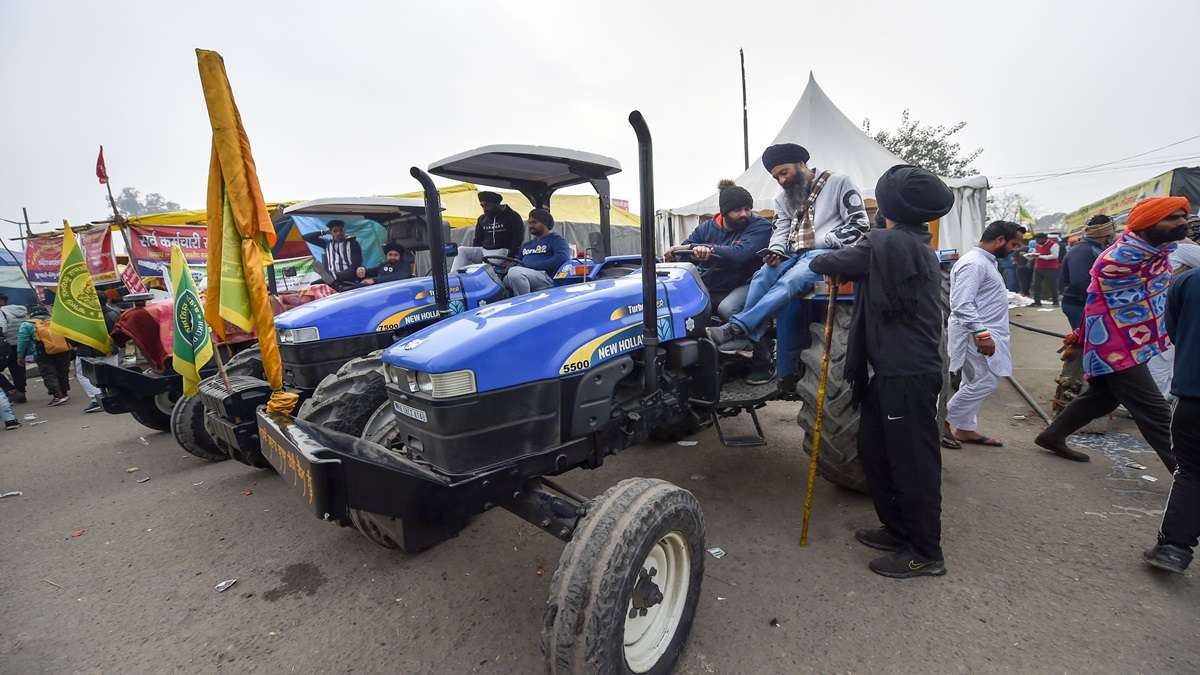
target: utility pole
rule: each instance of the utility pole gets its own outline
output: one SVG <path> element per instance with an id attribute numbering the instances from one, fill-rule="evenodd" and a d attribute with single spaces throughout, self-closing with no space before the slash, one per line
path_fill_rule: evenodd
<path id="1" fill-rule="evenodd" d="M 749 165 L 748 134 L 747 90 L 746 85 L 744 54 L 743 50 L 739 47 L 739 54 L 741 69 L 741 81 L 743 105 L 743 129 L 744 151 L 744 168 L 748 169 Z"/>

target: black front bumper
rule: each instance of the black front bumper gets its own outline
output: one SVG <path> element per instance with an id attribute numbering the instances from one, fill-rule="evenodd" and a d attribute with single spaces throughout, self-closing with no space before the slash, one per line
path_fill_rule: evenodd
<path id="1" fill-rule="evenodd" d="M 261 409 L 256 413 L 263 454 L 280 475 L 299 492 L 311 510 L 320 518 L 349 525 L 351 509 L 397 518 L 401 525 L 400 545 L 407 552 L 422 551 L 456 535 L 474 515 L 506 502 L 524 486 L 529 477 L 558 473 L 559 458 L 565 454 L 575 456 L 589 452 L 590 442 L 586 439 L 525 457 L 514 463 L 467 476 L 448 476 L 373 443 L 284 414 L 269 413 Z"/>
<path id="2" fill-rule="evenodd" d="M 105 411 L 112 414 L 128 413 L 140 403 L 151 400 L 162 394 L 168 394 L 172 401 L 182 395 L 182 378 L 173 371 L 163 374 L 150 371 L 140 371 L 84 357 L 81 361 L 84 375 L 97 387 L 102 390 L 101 403 Z M 202 371 L 202 375 L 206 376 L 215 372 L 215 368 L 211 367 Z"/>
<path id="3" fill-rule="evenodd" d="M 279 347 L 284 373 L 284 382 L 287 387 L 302 390 L 313 390 L 328 375 L 336 373 L 339 368 L 348 361 L 391 345 L 395 339 L 395 333 L 388 331 L 295 344 L 282 342 Z"/>

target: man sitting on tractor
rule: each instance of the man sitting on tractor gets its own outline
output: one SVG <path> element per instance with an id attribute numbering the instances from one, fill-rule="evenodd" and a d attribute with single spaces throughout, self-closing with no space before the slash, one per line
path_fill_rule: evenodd
<path id="1" fill-rule="evenodd" d="M 517 257 L 523 238 L 523 225 L 520 216 L 507 205 L 503 204 L 501 195 L 491 191 L 480 191 L 478 196 L 482 214 L 477 220 L 471 246 L 460 246 L 451 267 L 451 272 L 460 272 L 466 265 L 482 263 L 485 256 L 502 256 Z"/>
<path id="2" fill-rule="evenodd" d="M 757 252 L 768 246 L 771 235 L 771 223 L 753 212 L 753 197 L 747 190 L 728 180 L 722 180 L 718 185 L 720 213 L 699 225 L 682 243 L 667 250 L 663 257 L 668 261 L 682 259 L 694 262 L 700 269 L 702 277 L 709 292 L 711 305 L 725 322 L 743 309 L 750 287 L 751 278 L 763 263 Z M 751 370 L 746 379 L 749 384 L 765 384 L 773 378 L 769 352 L 765 343 L 754 344 Z"/>
<path id="3" fill-rule="evenodd" d="M 382 283 L 411 278 L 411 264 L 404 259 L 405 248 L 398 244 L 388 244 L 384 246 L 385 256 L 385 262 L 378 266 L 365 270 L 365 276 L 362 281 L 362 285 L 372 285 L 376 283 Z"/>
<path id="4" fill-rule="evenodd" d="M 521 247 L 517 258 L 519 262 L 508 268 L 504 282 L 511 295 L 516 296 L 552 287 L 551 277 L 570 257 L 570 246 L 562 236 L 552 232 L 554 220 L 549 211 L 538 208 L 531 211 L 528 218 L 528 231 L 532 238 Z"/>
<path id="5" fill-rule="evenodd" d="M 301 236 L 308 243 L 326 250 L 325 265 L 335 281 L 334 286 L 337 291 L 348 290 L 358 286 L 359 280 L 365 276 L 366 270 L 363 266 L 362 248 L 354 237 L 347 236 L 344 221 L 334 219 L 327 224 L 329 239 L 325 238 L 325 232 L 314 232 Z"/>
<path id="6" fill-rule="evenodd" d="M 861 193 L 848 177 L 827 171 L 819 172 L 807 166 L 810 155 L 804 147 L 791 143 L 771 145 L 763 152 L 762 163 L 783 189 L 775 198 L 775 224 L 769 246 L 763 255 L 764 265 L 754 274 L 744 308 L 725 325 L 707 330 L 709 335 L 723 354 L 746 350 L 763 337 L 772 320 L 794 299 L 811 291 L 821 276 L 809 270 L 811 260 L 823 253 L 856 243 L 870 227 Z M 777 369 L 781 380 L 795 374 L 796 364 L 789 358 L 778 358 Z"/>

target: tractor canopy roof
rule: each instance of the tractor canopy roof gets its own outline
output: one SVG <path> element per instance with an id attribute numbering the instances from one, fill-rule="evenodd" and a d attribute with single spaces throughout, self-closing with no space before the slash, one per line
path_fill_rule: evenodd
<path id="1" fill-rule="evenodd" d="M 550 194 L 561 188 L 590 182 L 600 192 L 597 183 L 606 184 L 608 176 L 622 171 L 619 162 L 612 158 L 582 151 L 546 146 L 502 144 L 486 146 L 460 153 L 429 164 L 429 173 L 442 177 L 492 186 L 515 189 L 523 193 L 536 205 L 548 205 Z"/>

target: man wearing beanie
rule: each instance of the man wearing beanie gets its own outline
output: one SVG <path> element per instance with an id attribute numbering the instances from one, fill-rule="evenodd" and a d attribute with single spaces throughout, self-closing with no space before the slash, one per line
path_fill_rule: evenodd
<path id="1" fill-rule="evenodd" d="M 812 272 L 858 282 L 844 370 L 861 413 L 857 447 L 881 527 L 855 532 L 860 544 L 889 553 L 870 562 L 869 568 L 877 574 L 897 578 L 943 575 L 946 571 L 940 542 L 941 466 L 937 413 L 943 366 L 939 346 L 945 323 L 940 305 L 941 275 L 927 223 L 945 215 L 953 208 L 954 194 L 933 173 L 912 165 L 895 165 L 878 180 L 875 197 L 887 228 L 872 230 L 857 244 L 818 256 L 811 263 Z"/>
<path id="2" fill-rule="evenodd" d="M 1148 444 L 1154 449 L 1169 470 L 1174 471 L 1175 461 L 1170 442 L 1170 411 L 1149 370 L 1146 362 L 1171 346 L 1163 322 L 1171 271 L 1168 256 L 1187 232 L 1188 200 L 1184 197 L 1158 197 L 1140 200 L 1129 213 L 1126 230 L 1099 256 L 1093 266 L 1082 323 L 1068 339 L 1082 346 L 1084 375 L 1089 385 L 1082 394 L 1071 401 L 1051 424 L 1036 437 L 1035 444 L 1073 461 L 1090 461 L 1088 455 L 1068 447 L 1066 438 L 1093 420 L 1111 413 L 1119 405 L 1125 405 Z"/>
<path id="3" fill-rule="evenodd" d="M 870 228 L 861 193 L 847 176 L 808 168 L 809 154 L 804 147 L 790 142 L 769 146 L 762 155 L 762 164 L 782 188 L 774 202 L 775 216 L 773 233 L 763 259 L 765 263 L 753 276 L 743 310 L 732 316 L 726 325 L 708 329 L 709 336 L 723 353 L 742 351 L 762 339 L 770 323 L 793 299 L 810 291 L 821 277 L 809 269 L 810 262 L 821 253 L 853 244 Z M 791 355 L 781 354 L 777 360 L 777 371 L 781 380 L 788 381 L 794 377 L 798 367 Z M 780 333 L 788 329 L 780 326 Z"/>
<path id="4" fill-rule="evenodd" d="M 521 264 L 508 268 L 504 282 L 511 295 L 515 296 L 549 288 L 553 285 L 552 276 L 570 257 L 570 246 L 562 236 L 552 232 L 554 220 L 550 212 L 544 209 L 533 209 L 528 216 L 528 229 L 531 239 L 522 246 L 517 257 Z"/>
<path id="5" fill-rule="evenodd" d="M 723 180 L 718 184 L 720 213 L 712 219 L 702 222 L 682 243 L 667 250 L 664 257 L 668 261 L 680 258 L 692 261 L 698 266 L 709 293 L 711 308 L 725 321 L 741 310 L 745 303 L 751 278 L 763 262 L 757 253 L 768 245 L 772 228 L 771 223 L 753 212 L 753 198 L 748 191 L 729 180 Z M 769 351 L 764 343 L 756 343 L 753 353 L 752 368 L 746 379 L 749 384 L 765 384 L 773 378 Z M 680 255 L 686 251 L 691 252 L 690 258 Z"/>
<path id="6" fill-rule="evenodd" d="M 525 227 L 518 213 L 502 202 L 502 195 L 491 191 L 479 191 L 478 197 L 482 214 L 478 217 L 471 246 L 460 246 L 450 269 L 454 273 L 469 265 L 483 262 L 484 256 L 498 256 L 517 257 L 523 240 Z"/>
<path id="7" fill-rule="evenodd" d="M 1115 225 L 1110 217 L 1104 214 L 1097 214 L 1088 219 L 1083 232 L 1083 239 L 1068 251 L 1062 263 L 1059 284 L 1062 289 L 1062 311 L 1066 316 L 1073 331 L 1080 325 L 1091 279 L 1090 271 L 1096 259 L 1111 242 L 1115 235 Z"/>

